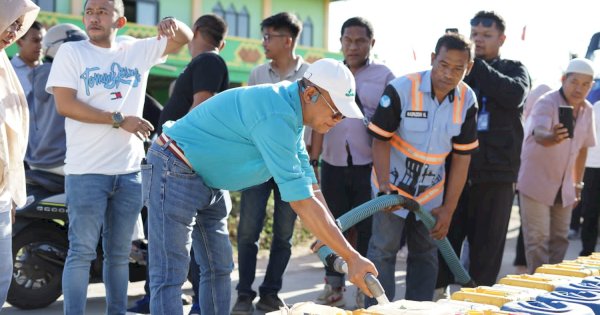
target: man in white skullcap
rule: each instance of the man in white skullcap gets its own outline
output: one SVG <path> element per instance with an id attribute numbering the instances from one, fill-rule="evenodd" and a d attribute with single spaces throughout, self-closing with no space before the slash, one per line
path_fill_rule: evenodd
<path id="1" fill-rule="evenodd" d="M 534 106 L 529 117 L 521 158 L 521 166 L 516 187 L 520 194 L 522 223 L 524 235 L 528 272 L 533 273 L 540 265 L 562 262 L 569 244 L 567 236 L 573 206 L 579 201 L 584 184 L 583 175 L 588 148 L 596 145 L 594 129 L 594 115 L 591 104 L 585 99 L 593 85 L 594 69 L 592 64 L 588 59 L 577 58 L 571 60 L 562 79 L 562 86 L 557 90 L 549 92 L 540 98 Z M 573 116 L 567 115 L 567 120 L 559 118 L 559 113 L 571 112 Z"/>

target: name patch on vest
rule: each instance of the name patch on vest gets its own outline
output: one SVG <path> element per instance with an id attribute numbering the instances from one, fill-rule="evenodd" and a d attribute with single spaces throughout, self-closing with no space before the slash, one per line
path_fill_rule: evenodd
<path id="1" fill-rule="evenodd" d="M 408 118 L 427 118 L 428 111 L 406 111 L 406 112 L 405 116 Z"/>

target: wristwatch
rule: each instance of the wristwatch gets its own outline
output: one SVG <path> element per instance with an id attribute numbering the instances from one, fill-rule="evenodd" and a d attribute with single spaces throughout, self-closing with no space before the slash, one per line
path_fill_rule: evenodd
<path id="1" fill-rule="evenodd" d="M 317 159 L 311 159 L 309 163 L 310 163 L 310 165 L 314 167 L 318 167 L 319 163 L 319 160 Z"/>
<path id="2" fill-rule="evenodd" d="M 124 120 L 124 117 L 122 113 L 118 111 L 114 111 L 116 112 L 113 112 L 111 117 L 113 122 L 113 128 L 119 128 Z"/>

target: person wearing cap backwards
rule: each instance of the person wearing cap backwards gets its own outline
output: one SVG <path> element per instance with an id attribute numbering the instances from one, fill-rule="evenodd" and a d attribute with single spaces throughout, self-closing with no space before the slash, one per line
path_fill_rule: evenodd
<path id="1" fill-rule="evenodd" d="M 532 110 L 525 134 L 517 185 L 521 204 L 521 215 L 528 272 L 533 273 L 535 269 L 543 264 L 554 264 L 562 261 L 569 245 L 568 234 L 572 208 L 580 199 L 583 186 L 583 175 L 588 147 L 596 146 L 596 138 L 594 124 L 594 115 L 591 104 L 585 99 L 593 84 L 594 71 L 592 63 L 588 59 L 577 58 L 571 60 L 563 77 L 561 88 L 547 93 L 538 100 Z M 567 129 L 559 120 L 559 106 L 571 106 L 573 113 L 573 134 L 571 139 Z"/>
<path id="2" fill-rule="evenodd" d="M 22 160 L 26 152 L 28 132 L 28 106 L 24 91 L 4 49 L 26 34 L 41 9 L 30 0 L 5 0 L 0 3 L 0 310 L 5 302 L 13 274 L 12 247 L 12 225 L 14 221 L 15 207 L 24 205 L 27 199 L 25 185 L 24 164 Z"/>
<path id="3" fill-rule="evenodd" d="M 437 247 L 433 241 L 443 239 L 448 231 L 451 219 L 466 179 L 471 154 L 478 146 L 476 123 L 477 108 L 475 94 L 462 80 L 472 67 L 472 44 L 460 34 L 448 33 L 439 39 L 431 57 L 432 69 L 393 79 L 386 87 L 367 130 L 374 137 L 372 146 L 374 169 L 372 187 L 378 196 L 394 192 L 415 200 L 438 220 L 429 232 L 424 223 L 406 210 L 379 212 L 373 216 L 373 227 L 367 257 L 372 260 L 380 273 L 379 279 L 389 300 L 393 300 L 395 295 L 395 264 L 403 229 L 405 228 L 408 249 L 406 287 L 405 299 L 419 301 L 432 301 L 438 269 Z M 453 156 L 447 179 L 445 173 L 445 159 L 448 154 Z M 372 299 L 366 299 L 366 307 L 376 302 Z"/>
<path id="4" fill-rule="evenodd" d="M 279 83 L 236 88 L 215 95 L 175 122 L 169 121 L 163 125 L 163 133 L 151 146 L 147 155 L 147 164 L 142 166 L 144 202 L 148 205 L 149 219 L 152 300 L 151 307 L 152 314 L 181 314 L 182 310 L 178 297 L 186 275 L 191 242 L 201 270 L 208 269 L 213 277 L 202 277 L 201 290 L 210 290 L 210 294 L 201 292 L 200 297 L 211 296 L 211 301 L 200 301 L 202 314 L 228 314 L 231 294 L 230 274 L 233 268 L 232 246 L 229 240 L 227 225 L 228 207 L 213 197 L 219 189 L 240 190 L 262 183 L 273 177 L 278 186 L 283 200 L 288 202 L 311 232 L 348 262 L 350 280 L 364 291 L 368 292 L 364 279 L 366 272 L 377 273 L 373 265 L 353 249 L 336 226 L 317 183 L 303 140 L 304 124 L 324 134 L 346 117 L 362 119 L 363 115 L 355 102 L 355 81 L 349 70 L 341 62 L 330 59 L 321 59 L 309 66 L 302 78 L 295 82 L 283 81 Z M 194 227 L 195 219 L 204 221 L 200 232 Z"/>

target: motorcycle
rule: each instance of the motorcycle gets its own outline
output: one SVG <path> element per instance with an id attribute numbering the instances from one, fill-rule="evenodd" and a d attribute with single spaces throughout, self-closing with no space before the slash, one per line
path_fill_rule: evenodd
<path id="1" fill-rule="evenodd" d="M 7 302 L 20 309 L 35 309 L 45 307 L 57 300 L 62 293 L 62 274 L 68 250 L 68 224 L 67 207 L 65 203 L 64 184 L 64 177 L 59 175 L 37 170 L 26 170 L 28 196 L 26 205 L 16 210 L 16 220 L 13 226 L 12 242 L 13 250 L 13 278 L 7 297 Z M 147 247 L 145 241 L 141 240 L 133 243 L 129 267 L 129 281 L 140 281 L 146 279 L 146 267 Z M 100 240 L 97 250 L 97 258 L 92 261 L 90 271 L 90 283 L 97 283 L 102 282 L 103 253 Z"/>

